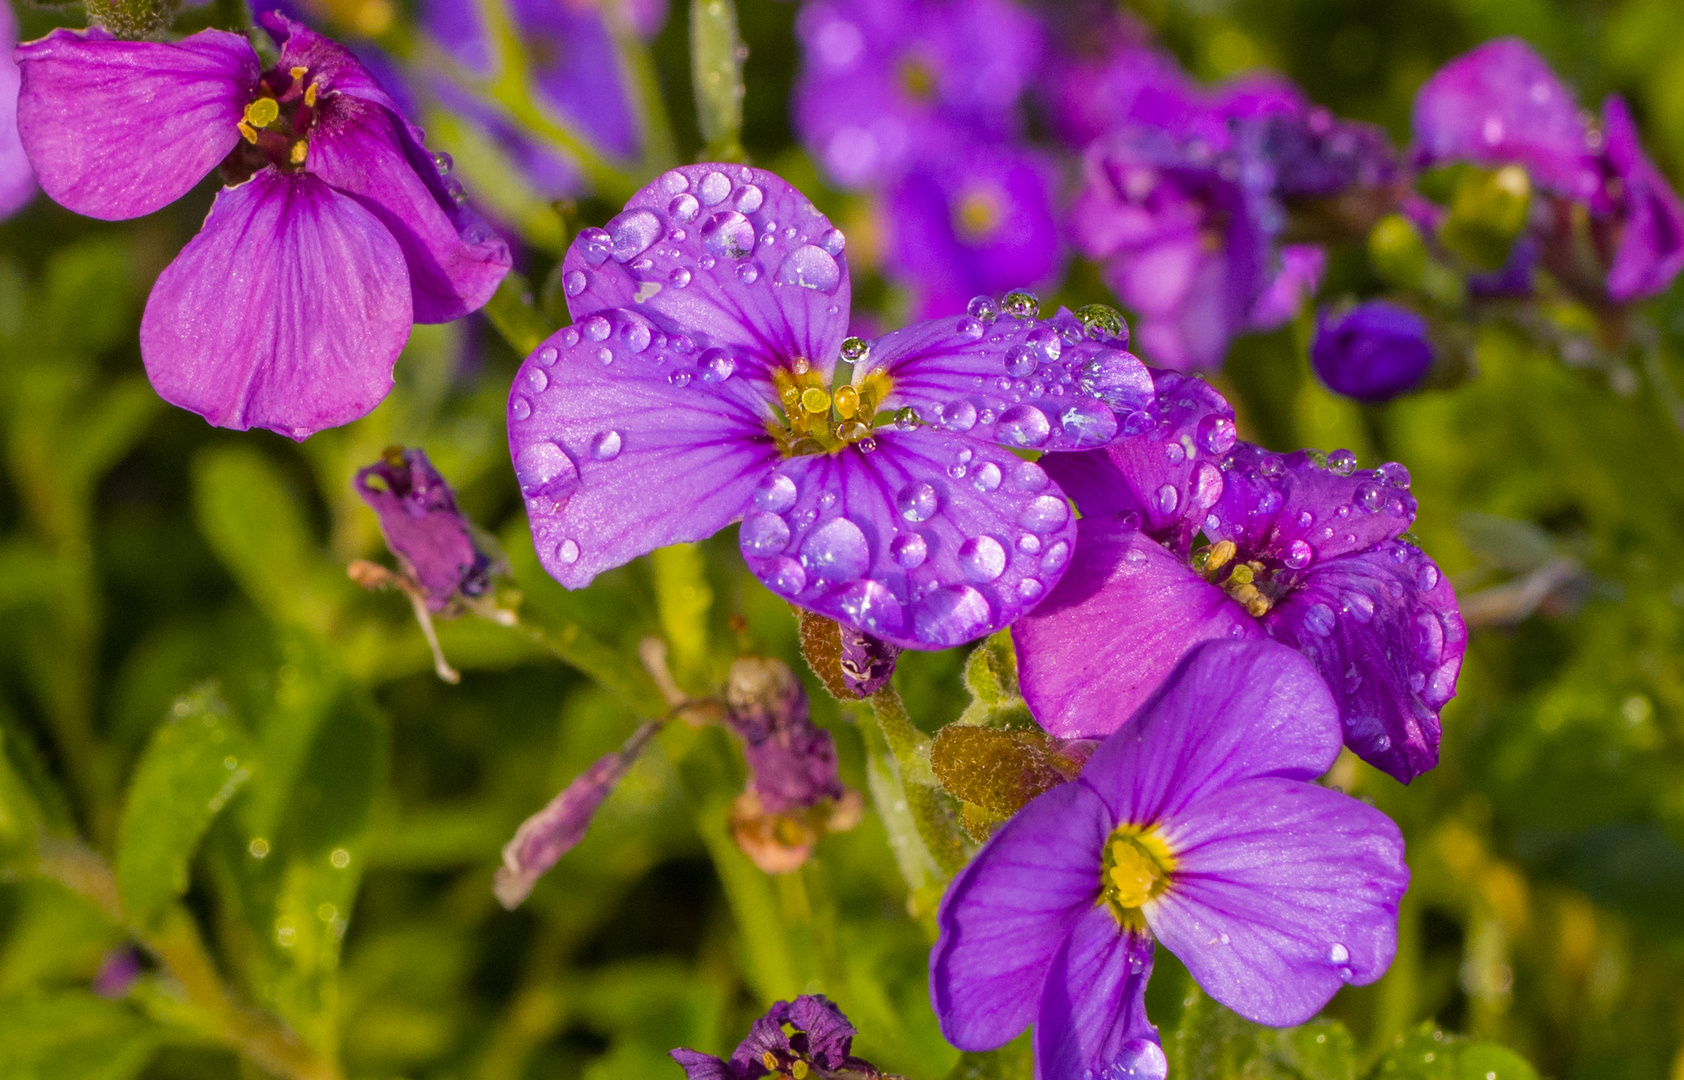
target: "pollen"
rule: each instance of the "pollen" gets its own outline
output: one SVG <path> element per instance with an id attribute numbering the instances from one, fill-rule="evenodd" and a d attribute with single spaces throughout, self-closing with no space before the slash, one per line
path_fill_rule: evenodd
<path id="1" fill-rule="evenodd" d="M 969 189 L 958 199 L 953 212 L 955 230 L 961 238 L 975 242 L 985 241 L 994 235 L 1004 221 L 1004 194 L 994 185 Z"/>
<path id="2" fill-rule="evenodd" d="M 237 123 L 237 127 L 241 134 L 249 143 L 254 144 L 257 142 L 257 132 L 250 124 L 243 120 Z"/>
<path id="3" fill-rule="evenodd" d="M 307 106 L 314 107 L 318 98 L 319 84 L 311 83 L 304 93 L 304 101 Z"/>
<path id="4" fill-rule="evenodd" d="M 279 106 L 275 99 L 268 97 L 260 97 L 246 106 L 243 117 L 243 122 L 254 128 L 263 128 L 276 120 L 280 114 Z"/>
<path id="5" fill-rule="evenodd" d="M 800 401 L 803 409 L 807 412 L 816 414 L 825 412 L 830 408 L 831 402 L 830 395 L 823 389 L 816 387 L 809 387 L 802 392 Z"/>
<path id="6" fill-rule="evenodd" d="M 308 68 L 304 66 L 294 66 L 289 71 L 290 77 L 295 81 L 302 80 L 308 72 Z"/>
<path id="7" fill-rule="evenodd" d="M 1114 831 L 1106 846 L 1102 859 L 1102 886 L 1105 897 L 1120 922 L 1134 920 L 1136 910 L 1165 891 L 1170 882 L 1170 873 L 1175 861 L 1164 841 L 1153 827 L 1124 826 Z"/>
<path id="8" fill-rule="evenodd" d="M 301 165 L 305 162 L 308 149 L 308 143 L 301 139 L 294 142 L 290 150 L 289 157 L 290 162 L 295 165 Z"/>

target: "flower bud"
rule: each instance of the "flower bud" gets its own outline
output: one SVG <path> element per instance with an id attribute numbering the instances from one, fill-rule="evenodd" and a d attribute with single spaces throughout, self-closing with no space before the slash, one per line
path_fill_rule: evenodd
<path id="1" fill-rule="evenodd" d="M 1381 402 L 1414 388 L 1432 367 L 1434 352 L 1425 321 L 1415 313 L 1392 303 L 1377 300 L 1364 303 L 1339 316 L 1325 309 L 1319 314 L 1315 339 L 1311 347 L 1311 362 L 1324 384 L 1337 393 L 1362 401 Z"/>

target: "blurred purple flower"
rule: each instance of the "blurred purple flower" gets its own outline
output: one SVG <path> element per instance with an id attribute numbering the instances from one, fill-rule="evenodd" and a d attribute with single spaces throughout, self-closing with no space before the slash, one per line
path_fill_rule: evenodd
<path id="1" fill-rule="evenodd" d="M 1172 55 L 1148 44 L 1149 31 L 1132 17 L 1118 12 L 1113 4 L 1085 2 L 1050 5 L 1047 12 L 1057 53 L 1042 67 L 1039 91 L 1047 124 L 1068 147 L 1079 152 L 1099 137 L 1130 123 L 1155 121 L 1167 113 L 1188 107 L 1200 97 L 1198 88 Z"/>
<path id="2" fill-rule="evenodd" d="M 376 512 L 385 541 L 421 591 L 430 612 L 439 613 L 458 595 L 474 597 L 489 589 L 494 557 L 480 548 L 472 522 L 458 509 L 453 491 L 422 450 L 391 447 L 380 461 L 359 471 L 354 478 L 358 493 L 366 504 Z"/>
<path id="3" fill-rule="evenodd" d="M 991 633 L 1033 606 L 1062 574 L 1076 529 L 1063 496 L 1041 467 L 1014 456 L 1009 449 L 1077 449 L 1110 443 L 1152 403 L 1149 375 L 1129 352 L 1120 319 L 1081 322 L 1066 312 L 1041 322 L 1034 297 L 978 298 L 967 316 L 921 322 L 868 344 L 844 337 L 851 296 L 842 235 L 798 192 L 773 174 L 738 165 L 703 164 L 671 170 L 635 196 L 605 228 L 583 230 L 566 254 L 562 279 L 575 322 L 529 356 L 513 386 L 509 408 L 510 446 L 540 561 L 570 589 L 661 545 L 703 539 L 742 517 L 739 541 L 748 566 L 773 591 L 796 604 L 905 648 L 944 648 Z M 832 387 L 838 360 L 851 361 L 851 380 Z"/>
<path id="4" fill-rule="evenodd" d="M 1096 452 L 1050 455 L 1042 463 L 1083 512 L 1072 567 L 1047 601 L 1013 628 L 1024 698 L 1047 731 L 1062 739 L 1104 736 L 1147 696 L 1194 643 L 1211 639 L 1272 637 L 1303 652 L 1332 688 L 1352 752 L 1405 783 L 1436 764 L 1441 708 L 1453 695 L 1467 636 L 1450 583 L 1417 547 L 1396 539 L 1415 518 L 1407 470 L 1395 463 L 1360 471 L 1348 450 L 1319 459 L 1302 452 L 1282 457 L 1235 440 L 1231 409 L 1203 382 L 1160 372 L 1158 429 Z M 1194 553 L 1190 541 L 1201 530 L 1212 544 Z M 1096 640 L 1093 626 L 1110 628 Z"/>
<path id="5" fill-rule="evenodd" d="M 911 283 L 917 316 L 926 318 L 963 313 L 969 300 L 979 294 L 998 294 L 1010 289 L 1042 287 L 1055 279 L 1062 267 L 1059 229 L 1053 215 L 1054 164 L 1031 151 L 1003 145 L 967 148 L 942 161 L 930 160 L 914 167 L 886 196 L 888 220 L 892 225 L 887 263 L 890 275 Z"/>
<path id="6" fill-rule="evenodd" d="M 1664 291 L 1684 267 L 1684 207 L 1674 189 L 1644 153 L 1624 99 L 1612 94 L 1604 103 L 1604 157 L 1612 176 L 1609 185 L 1613 201 L 1617 236 L 1606 283 L 1609 295 L 1616 301 L 1629 302 Z"/>
<path id="7" fill-rule="evenodd" d="M 10 216 L 30 200 L 36 189 L 32 169 L 19 138 L 17 116 L 20 73 L 12 54 L 17 42 L 17 23 L 9 4 L 0 9 L 0 219 Z"/>
<path id="8" fill-rule="evenodd" d="M 367 414 L 391 389 L 391 369 L 414 321 L 447 322 L 483 306 L 511 265 L 507 247 L 486 225 L 450 197 L 419 136 L 361 64 L 346 49 L 271 12 L 263 20 L 282 47 L 278 64 L 265 73 L 252 46 L 241 36 L 208 29 L 177 43 L 114 40 L 105 30 L 57 31 L 17 49 L 23 76 L 18 128 L 43 188 L 52 199 L 81 214 L 111 220 L 147 215 L 189 192 L 213 166 L 230 185 L 219 193 L 202 230 L 160 275 L 143 314 L 139 341 L 149 377 L 160 396 L 225 428 L 270 427 L 297 440 Z"/>
<path id="9" fill-rule="evenodd" d="M 1319 314 L 1310 353 L 1312 365 L 1324 384 L 1335 392 L 1361 401 L 1382 402 L 1413 389 L 1425 376 L 1433 364 L 1434 352 L 1425 320 L 1413 311 L 1382 300 L 1374 300 L 1359 305 L 1340 315 L 1324 308 Z"/>
<path id="10" fill-rule="evenodd" d="M 124 945 L 106 951 L 91 986 L 92 992 L 104 998 L 114 1000 L 126 997 L 142 972 L 141 955 L 134 946 Z"/>
<path id="11" fill-rule="evenodd" d="M 1193 649 L 1131 718 L 1114 702 L 1105 716 L 1114 733 L 1100 745 L 1077 780 L 1045 792 L 999 829 L 949 887 L 938 912 L 940 935 L 931 956 L 931 999 L 945 1037 L 962 1050 L 983 1051 L 1005 1045 L 1031 1024 L 1039 1080 L 1133 1077 L 1164 1080 L 1168 1065 L 1143 1003 L 1156 940 L 1176 955 L 1210 996 L 1251 1021 L 1274 1026 L 1298 1025 L 1314 1016 L 1342 985 L 1373 983 L 1395 956 L 1398 906 L 1409 880 L 1399 828 L 1377 809 L 1312 782 L 1332 765 L 1340 746 L 1338 712 L 1314 668 L 1289 650 L 1268 642 L 1211 642 Z"/>
<path id="12" fill-rule="evenodd" d="M 1040 23 L 1011 0 L 817 0 L 804 6 L 796 20 L 803 62 L 792 97 L 793 126 L 833 181 L 846 189 L 890 184 L 919 159 L 953 160 L 956 149 L 982 140 L 1007 139 L 1020 131 L 1017 101 L 1042 59 Z"/>
<path id="13" fill-rule="evenodd" d="M 849 1054 L 856 1029 L 833 1003 L 822 995 L 801 995 L 792 1002 L 780 1001 L 753 1023 L 750 1032 L 727 1061 L 689 1049 L 674 1049 L 670 1054 L 683 1068 L 688 1080 L 758 1080 L 769 1075 L 797 1080 L 813 1074 L 821 1080 L 845 1076 L 872 1078 L 882 1075 L 872 1064 Z"/>

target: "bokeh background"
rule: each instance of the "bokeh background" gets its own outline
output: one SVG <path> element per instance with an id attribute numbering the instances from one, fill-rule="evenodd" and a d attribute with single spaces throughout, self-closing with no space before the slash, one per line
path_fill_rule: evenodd
<path id="1" fill-rule="evenodd" d="M 608 801 L 589 835 L 513 913 L 489 889 L 500 848 L 518 824 L 593 760 L 618 746 L 650 708 L 633 658 L 641 637 L 665 637 L 680 684 L 704 693 L 741 653 L 768 653 L 801 667 L 791 611 L 742 570 L 733 530 L 697 547 L 661 551 L 568 594 L 537 568 L 503 438 L 506 394 L 520 358 L 482 318 L 415 330 L 390 398 L 368 418 L 297 444 L 267 433 L 220 432 L 156 399 L 142 372 L 135 331 L 150 282 L 201 222 L 215 189 L 209 180 L 188 199 L 140 221 L 112 225 L 79 218 L 41 198 L 0 226 L 0 936 L 0 1077 L 165 1079 L 262 1076 L 228 1045 L 231 1024 L 144 959 L 120 997 L 90 993 L 131 941 L 83 859 L 117 850 L 140 754 L 167 724 L 207 724 L 243 781 L 179 875 L 198 945 L 177 943 L 248 1005 L 280 1017 L 347 1077 L 676 1079 L 670 1047 L 727 1051 L 772 999 L 822 990 L 862 1029 L 855 1052 L 917 1080 L 946 1076 L 958 1058 L 938 1034 L 924 991 L 928 942 L 875 814 L 825 841 L 801 872 L 767 877 L 731 845 L 723 813 L 742 782 L 741 759 L 721 730 L 668 729 Z M 1421 542 L 1480 612 L 1456 699 L 1445 711 L 1442 765 L 1407 789 L 1354 762 L 1338 779 L 1403 824 L 1413 873 L 1394 970 L 1376 986 L 1344 989 L 1327 1010 L 1351 1030 L 1363 1069 L 1422 1021 L 1508 1045 L 1560 1080 L 1684 1080 L 1684 406 L 1651 371 L 1574 369 L 1501 325 L 1481 330 L 1472 379 L 1372 409 L 1331 396 L 1308 372 L 1308 320 L 1238 340 L 1217 383 L 1239 409 L 1241 435 L 1279 449 L 1351 447 L 1366 467 L 1395 458 L 1413 473 Z M 1128 6 L 1193 73 L 1212 82 L 1261 67 L 1283 71 L 1336 113 L 1382 124 L 1403 144 L 1414 90 L 1443 61 L 1494 35 L 1519 34 L 1589 101 L 1624 93 L 1662 170 L 1684 179 L 1684 5 L 1667 0 L 1141 0 Z M 501 541 L 525 615 L 555 640 L 597 640 L 625 666 L 631 693 L 610 693 L 520 631 L 466 618 L 439 627 L 462 684 L 442 684 L 402 596 L 362 593 L 344 574 L 354 558 L 390 559 L 350 477 L 392 443 L 422 447 L 458 489 L 463 508 Z M 906 301 L 871 268 L 887 228 L 867 198 L 830 191 L 790 133 L 796 4 L 741 0 L 747 153 L 807 191 L 849 234 L 856 302 L 896 326 Z M 688 5 L 677 3 L 650 49 L 681 159 L 701 152 L 690 90 Z M 963 651 L 902 656 L 898 681 L 916 722 L 931 732 L 964 709 Z M 559 210 L 532 203 L 520 270 L 542 284 L 572 228 L 604 222 L 619 206 L 587 196 Z M 849 786 L 867 789 L 861 728 L 810 680 L 815 718 L 835 734 Z M 1649 305 L 1673 383 L 1684 384 L 1684 288 Z M 1173 1030 L 1186 977 L 1164 956 L 1149 999 L 1155 1020 Z M 70 7 L 17 6 L 24 39 L 81 19 Z M 1110 300 L 1092 269 L 1074 265 L 1056 299 L 1071 304 Z M 1361 253 L 1334 253 L 1330 288 L 1372 288 Z M 360 7 L 320 8 L 322 26 L 355 39 Z M 1547 567 L 1554 585 L 1523 603 L 1515 597 Z M 472 155 L 456 154 L 472 191 Z"/>

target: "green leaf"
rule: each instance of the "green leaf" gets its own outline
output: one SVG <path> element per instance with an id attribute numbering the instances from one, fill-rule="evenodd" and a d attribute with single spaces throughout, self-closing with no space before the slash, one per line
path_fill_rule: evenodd
<path id="1" fill-rule="evenodd" d="M 1171 1075 L 1186 1080 L 1230 1080 L 1242 1076 L 1249 1080 L 1354 1080 L 1357 1071 L 1354 1039 L 1340 1022 L 1318 1018 L 1298 1027 L 1271 1029 L 1247 1021 L 1195 988 L 1190 992 L 1175 1036 L 1164 1047 L 1171 1060 Z"/>
<path id="2" fill-rule="evenodd" d="M 57 335 L 55 346 L 75 352 L 97 352 L 113 346 L 132 333 L 133 277 L 127 245 L 115 234 L 104 233 L 69 246 L 56 253 L 48 265 L 42 290 L 45 310 L 38 325 L 48 328 Z"/>
<path id="3" fill-rule="evenodd" d="M 139 925 L 149 921 L 173 898 L 183 893 L 188 885 L 188 863 L 210 823 L 251 775 L 254 762 L 247 738 L 232 722 L 214 686 L 206 685 L 177 701 L 171 717 L 154 735 L 140 761 L 129 789 L 117 844 L 116 879 L 127 917 Z"/>
<path id="4" fill-rule="evenodd" d="M 529 281 L 522 275 L 511 272 L 504 278 L 496 292 L 484 307 L 483 313 L 514 350 L 523 357 L 529 355 L 555 330 L 534 305 Z"/>
<path id="5" fill-rule="evenodd" d="M 0 998 L 0 1075 L 9 1080 L 127 1080 L 139 1073 L 160 1043 L 162 1032 L 119 1002 L 108 1001 L 86 992 L 67 992 L 49 995 L 30 994 Z"/>
<path id="6" fill-rule="evenodd" d="M 1498 1045 L 1460 1039 L 1445 1032 L 1429 1022 L 1399 1040 L 1398 1044 L 1382 1058 L 1370 1074 L 1371 1080 L 1539 1080 L 1537 1071 L 1516 1053 Z"/>
<path id="7" fill-rule="evenodd" d="M 33 850 L 35 835 L 39 825 L 39 813 L 25 783 L 12 767 L 6 756 L 6 735 L 4 729 L 0 727 L 0 868 L 27 859 Z"/>

